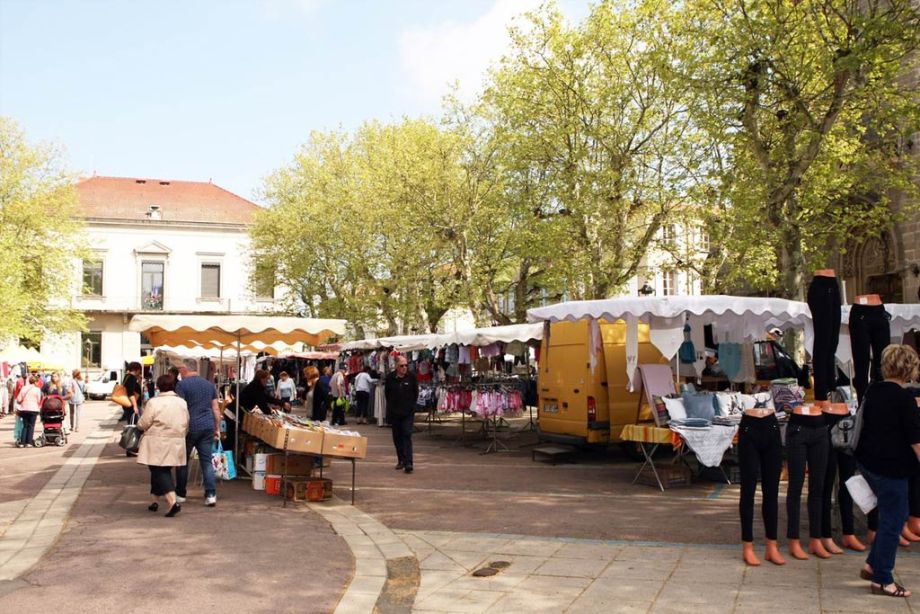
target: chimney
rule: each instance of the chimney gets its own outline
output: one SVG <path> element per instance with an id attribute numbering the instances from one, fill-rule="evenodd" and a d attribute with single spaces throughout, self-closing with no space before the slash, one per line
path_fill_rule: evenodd
<path id="1" fill-rule="evenodd" d="M 155 204 L 150 204 L 148 210 L 147 215 L 148 219 L 153 220 L 161 220 L 160 206 Z"/>

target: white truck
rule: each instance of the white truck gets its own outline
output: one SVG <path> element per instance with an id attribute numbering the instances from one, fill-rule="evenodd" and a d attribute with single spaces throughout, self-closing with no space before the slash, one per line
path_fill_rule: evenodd
<path id="1" fill-rule="evenodd" d="M 103 400 L 111 395 L 115 386 L 121 382 L 123 378 L 123 369 L 108 369 L 100 374 L 97 378 L 90 380 L 86 385 L 86 395 L 88 399 L 95 400 Z"/>

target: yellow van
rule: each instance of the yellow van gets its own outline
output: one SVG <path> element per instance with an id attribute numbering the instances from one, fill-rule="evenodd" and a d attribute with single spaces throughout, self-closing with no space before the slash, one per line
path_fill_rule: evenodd
<path id="1" fill-rule="evenodd" d="M 583 446 L 590 445 L 605 446 L 619 441 L 624 425 L 653 421 L 650 407 L 643 401 L 640 415 L 639 382 L 634 382 L 636 390 L 629 393 L 625 350 L 626 324 L 621 320 L 614 323 L 599 321 L 603 351 L 597 353 L 597 364 L 592 371 L 590 362 L 591 348 L 590 322 L 586 319 L 573 322 L 559 322 L 551 324 L 549 337 L 542 341 L 538 378 L 539 394 L 539 440 Z M 813 399 L 813 390 L 808 380 L 808 372 L 798 365 L 778 342 L 770 339 L 754 343 L 754 360 L 758 383 L 764 387 L 777 378 L 795 377 L 806 390 L 806 400 Z M 650 341 L 648 325 L 640 322 L 638 328 L 638 364 L 668 364 L 667 360 Z M 712 378 L 715 385 L 728 384 L 728 380 Z"/>
<path id="2" fill-rule="evenodd" d="M 542 341 L 538 380 L 539 390 L 539 435 L 541 440 L 582 446 L 587 444 L 603 446 L 620 441 L 620 434 L 625 425 L 653 419 L 646 404 L 640 417 L 638 381 L 635 392 L 629 392 L 626 365 L 626 326 L 624 321 L 599 323 L 603 351 L 597 352 L 595 369 L 591 368 L 591 343 L 590 324 L 587 319 L 574 322 L 559 322 L 551 324 L 549 337 Z M 651 364 L 668 362 L 650 342 L 648 326 L 640 322 L 638 332 L 639 349 L 638 364 Z"/>

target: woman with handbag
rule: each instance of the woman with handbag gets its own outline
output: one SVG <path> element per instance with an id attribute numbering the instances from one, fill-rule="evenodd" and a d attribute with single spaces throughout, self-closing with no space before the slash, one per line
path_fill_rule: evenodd
<path id="1" fill-rule="evenodd" d="M 139 414 L 140 405 L 143 394 L 140 381 L 142 370 L 142 365 L 138 362 L 130 362 L 127 368 L 127 373 L 122 384 L 124 388 L 124 393 L 130 405 L 122 405 L 124 409 L 121 421 L 128 421 L 132 416 L 136 419 Z M 113 391 L 113 397 L 117 394 Z"/>
<path id="2" fill-rule="evenodd" d="M 170 374 L 159 376 L 156 384 L 160 394 L 149 401 L 137 427 L 143 432 L 139 447 L 137 463 L 149 466 L 152 502 L 148 507 L 148 511 L 155 512 L 159 509 L 158 499 L 164 496 L 169 509 L 165 517 L 173 517 L 181 511 L 181 505 L 177 502 L 172 468 L 185 465 L 187 461 L 185 441 L 189 423 L 189 415 L 186 402 L 175 394 L 176 381 Z"/>

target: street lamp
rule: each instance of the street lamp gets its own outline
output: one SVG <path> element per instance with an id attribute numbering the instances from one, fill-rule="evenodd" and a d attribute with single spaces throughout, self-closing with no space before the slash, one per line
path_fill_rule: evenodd
<path id="1" fill-rule="evenodd" d="M 84 353 L 86 361 L 85 371 L 88 372 L 90 365 L 91 361 L 92 345 L 92 341 L 89 339 L 85 339 L 83 343 L 84 347 Z"/>

